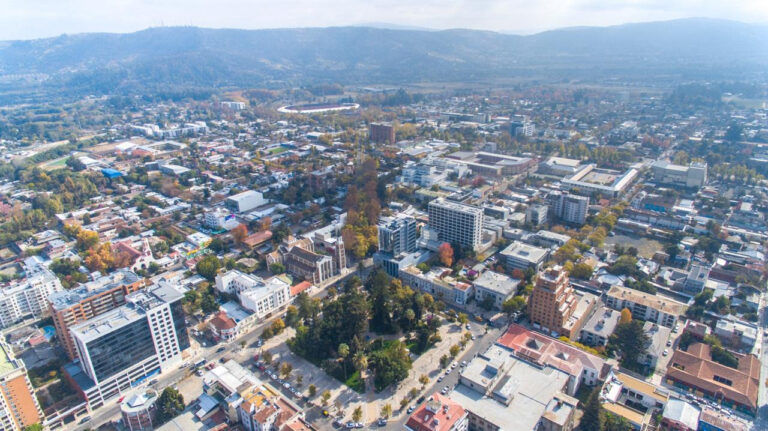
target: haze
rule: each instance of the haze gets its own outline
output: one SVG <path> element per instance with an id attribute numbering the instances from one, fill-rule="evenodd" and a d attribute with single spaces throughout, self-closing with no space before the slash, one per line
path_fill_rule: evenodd
<path id="1" fill-rule="evenodd" d="M 236 28 L 319 27 L 389 23 L 401 26 L 435 29 L 468 28 L 520 33 L 531 33 L 560 27 L 579 26 L 601 26 L 635 22 L 694 17 L 724 18 L 748 22 L 768 22 L 768 2 L 761 0 L 679 0 L 675 1 L 653 0 L 555 0 L 545 1 L 515 0 L 288 0 L 279 1 L 249 0 L 169 0 L 160 2 L 149 0 L 39 0 L 6 0 L 0 3 L 0 40 L 28 39 L 86 32 L 130 32 L 149 27 L 187 25 L 217 28 Z"/>

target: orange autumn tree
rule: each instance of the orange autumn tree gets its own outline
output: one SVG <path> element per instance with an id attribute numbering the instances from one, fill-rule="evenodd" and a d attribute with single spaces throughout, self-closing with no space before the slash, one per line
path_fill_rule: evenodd
<path id="1" fill-rule="evenodd" d="M 105 270 L 114 268 L 115 260 L 110 243 L 103 243 L 90 247 L 86 253 L 85 262 L 85 266 L 91 271 L 105 272 Z"/>
<path id="2" fill-rule="evenodd" d="M 231 234 L 237 244 L 242 244 L 242 243 L 248 235 L 248 231 L 246 226 L 244 224 L 240 224 L 235 228 L 231 231 Z"/>
<path id="3" fill-rule="evenodd" d="M 448 242 L 441 244 L 438 250 L 440 262 L 447 267 L 451 267 L 453 261 L 454 255 L 454 251 L 451 245 Z"/>

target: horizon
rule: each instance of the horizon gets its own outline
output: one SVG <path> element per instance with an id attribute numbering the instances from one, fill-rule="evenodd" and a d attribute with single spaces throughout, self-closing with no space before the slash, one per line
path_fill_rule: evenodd
<path id="1" fill-rule="evenodd" d="M 93 0 L 75 0 L 66 3 L 43 0 L 50 7 L 42 7 L 25 2 L 4 7 L 4 14 L 0 18 L 0 40 L 7 41 L 29 40 L 87 33 L 105 33 L 128 34 L 157 27 L 194 27 L 216 29 L 266 30 L 273 29 L 347 27 L 369 27 L 408 30 L 439 31 L 457 29 L 488 31 L 522 36 L 574 27 L 603 27 L 698 18 L 732 21 L 760 25 L 768 24 L 768 5 L 758 0 L 744 0 L 728 4 L 714 0 L 683 0 L 670 5 L 654 0 L 632 0 L 621 3 L 602 0 L 553 0 L 531 4 L 524 1 L 484 0 L 480 2 L 424 0 L 416 4 L 402 0 L 376 0 L 364 3 L 351 0 L 293 0 L 280 5 L 253 3 L 243 0 L 223 0 L 216 5 L 216 13 L 212 13 L 208 0 L 168 0 L 158 4 L 143 0 L 130 0 L 106 4 Z"/>

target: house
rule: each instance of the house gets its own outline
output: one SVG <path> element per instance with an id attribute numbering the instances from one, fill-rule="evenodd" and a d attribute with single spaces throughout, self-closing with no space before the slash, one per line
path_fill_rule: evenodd
<path id="1" fill-rule="evenodd" d="M 234 319 L 228 316 L 226 312 L 222 310 L 216 313 L 213 318 L 209 320 L 209 325 L 214 337 L 217 341 L 221 340 L 226 342 L 234 340 L 238 335 L 238 326 Z"/>

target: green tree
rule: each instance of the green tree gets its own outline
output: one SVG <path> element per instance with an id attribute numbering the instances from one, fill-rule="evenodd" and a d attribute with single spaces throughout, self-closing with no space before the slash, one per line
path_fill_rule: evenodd
<path id="1" fill-rule="evenodd" d="M 361 406 L 357 406 L 354 410 L 352 416 L 352 420 L 355 422 L 359 422 L 362 418 L 362 414 L 363 414 Z"/>
<path id="2" fill-rule="evenodd" d="M 639 356 L 645 352 L 645 347 L 650 340 L 643 330 L 643 323 L 638 320 L 633 320 L 628 323 L 619 324 L 610 338 L 610 342 L 621 355 L 621 360 L 622 366 L 632 369 L 636 367 Z"/>
<path id="3" fill-rule="evenodd" d="M 274 263 L 269 266 L 270 273 L 274 274 L 281 274 L 285 272 L 285 267 L 283 264 L 279 263 Z"/>
<path id="4" fill-rule="evenodd" d="M 23 431 L 43 431 L 43 429 L 44 429 L 42 425 L 38 423 L 35 423 L 24 428 Z"/>
<path id="5" fill-rule="evenodd" d="M 317 389 L 315 385 L 314 384 L 310 384 L 308 388 L 309 395 L 310 397 L 314 397 L 316 394 Z"/>
<path id="6" fill-rule="evenodd" d="M 603 422 L 602 407 L 599 400 L 600 387 L 596 387 L 591 393 L 584 407 L 584 413 L 581 419 L 580 428 L 583 431 L 603 431 Z"/>
<path id="7" fill-rule="evenodd" d="M 171 387 L 166 387 L 159 397 L 156 403 L 157 408 L 156 417 L 158 424 L 164 424 L 181 413 L 185 407 L 183 396 L 175 389 Z"/>
<path id="8" fill-rule="evenodd" d="M 510 316 L 515 313 L 521 311 L 525 308 L 526 304 L 526 298 L 520 295 L 517 295 L 505 301 L 502 305 L 502 310 Z"/>
<path id="9" fill-rule="evenodd" d="M 386 419 L 390 417 L 392 414 L 392 408 L 391 404 L 387 403 L 381 408 L 381 416 Z"/>
<path id="10" fill-rule="evenodd" d="M 325 390 L 321 395 L 322 403 L 323 406 L 327 405 L 327 403 L 331 396 L 331 394 L 329 390 Z"/>
<path id="11" fill-rule="evenodd" d="M 348 345 L 344 343 L 342 343 L 338 346 L 337 353 L 338 351 L 338 355 L 342 360 L 342 364 L 344 372 L 345 380 L 347 379 L 346 366 L 346 360 L 350 352 L 350 349 Z"/>
<path id="12" fill-rule="evenodd" d="M 460 351 L 460 346 L 455 344 L 456 345 L 451 346 L 449 350 L 451 357 L 456 357 Z"/>
<path id="13" fill-rule="evenodd" d="M 207 255 L 196 264 L 196 272 L 210 281 L 212 281 L 215 279 L 216 275 L 221 267 L 221 263 L 218 258 L 214 255 Z"/>
<path id="14" fill-rule="evenodd" d="M 299 313 L 297 308 L 290 304 L 287 308 L 285 316 L 285 324 L 291 327 L 296 327 L 299 322 Z"/>

